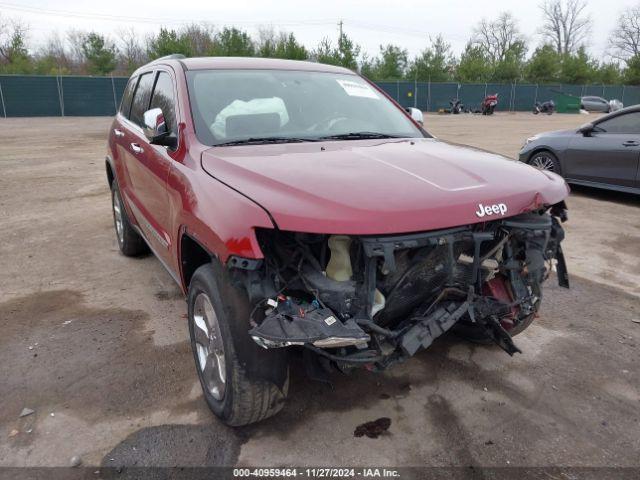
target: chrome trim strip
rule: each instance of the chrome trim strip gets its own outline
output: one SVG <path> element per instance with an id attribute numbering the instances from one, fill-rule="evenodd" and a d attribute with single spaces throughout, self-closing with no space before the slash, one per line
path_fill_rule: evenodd
<path id="1" fill-rule="evenodd" d="M 169 274 L 173 280 L 177 283 L 182 290 L 182 283 L 175 272 L 167 265 L 163 258 L 159 256 L 157 252 L 145 236 L 141 229 L 136 225 L 132 225 L 136 232 L 140 235 L 156 258 L 161 264 Z"/>

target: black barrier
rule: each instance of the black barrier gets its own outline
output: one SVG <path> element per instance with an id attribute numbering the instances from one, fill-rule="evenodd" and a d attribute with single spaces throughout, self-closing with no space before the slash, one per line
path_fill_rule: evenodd
<path id="1" fill-rule="evenodd" d="M 57 116 L 62 116 L 61 101 L 57 77 L 33 76 L 1 76 L 0 81 L 0 88 L 2 104 L 2 113 L 4 117 Z"/>
<path id="2" fill-rule="evenodd" d="M 530 111 L 535 103 L 558 98 L 562 93 L 578 97 L 588 95 L 600 96 L 609 99 L 618 99 L 626 106 L 640 104 L 640 86 L 622 86 L 547 84 L 509 84 L 487 83 L 460 84 L 453 82 L 382 81 L 376 84 L 403 107 L 415 107 L 425 111 L 435 112 L 449 109 L 451 99 L 459 98 L 465 106 L 473 111 L 478 110 L 485 95 L 499 93 L 498 111 Z M 51 116 L 110 116 L 115 114 L 127 81 L 127 77 L 49 76 L 0 75 L 0 117 Z"/>
<path id="3" fill-rule="evenodd" d="M 64 116 L 109 116 L 114 115 L 117 110 L 118 100 L 114 79 L 110 78 L 74 77 L 60 77 L 60 81 L 63 94 Z"/>

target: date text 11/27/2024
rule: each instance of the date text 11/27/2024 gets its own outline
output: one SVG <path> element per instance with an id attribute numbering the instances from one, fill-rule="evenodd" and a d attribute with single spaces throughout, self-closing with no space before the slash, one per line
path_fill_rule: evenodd
<path id="1" fill-rule="evenodd" d="M 233 478 L 251 477 L 266 478 L 293 478 L 297 477 L 320 478 L 400 478 L 399 470 L 387 468 L 332 468 L 326 467 L 324 468 L 237 468 L 233 470 Z"/>

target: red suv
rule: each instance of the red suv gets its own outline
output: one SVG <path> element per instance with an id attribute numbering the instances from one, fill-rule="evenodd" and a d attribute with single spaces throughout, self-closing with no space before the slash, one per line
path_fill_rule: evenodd
<path id="1" fill-rule="evenodd" d="M 130 79 L 110 132 L 106 165 L 118 243 L 123 255 L 134 256 L 151 249 L 187 295 L 189 328 L 196 368 L 207 403 L 216 415 L 230 425 L 249 424 L 273 415 L 282 407 L 289 388 L 289 361 L 304 362 L 312 378 L 322 378 L 334 369 L 347 373 L 358 367 L 379 371 L 409 358 L 449 329 L 475 341 L 496 343 L 511 355 L 519 351 L 511 338 L 531 324 L 541 303 L 541 286 L 555 261 L 560 285 L 569 286 L 561 246 L 568 188 L 559 176 L 483 151 L 443 142 L 429 135 L 421 126 L 415 111 L 406 112 L 373 84 L 347 69 L 314 63 L 254 58 L 188 58 L 169 56 L 139 68 Z"/>

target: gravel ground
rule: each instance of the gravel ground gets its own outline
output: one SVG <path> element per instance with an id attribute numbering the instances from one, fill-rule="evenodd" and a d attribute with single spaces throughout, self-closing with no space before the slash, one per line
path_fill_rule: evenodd
<path id="1" fill-rule="evenodd" d="M 210 414 L 202 399 L 187 341 L 186 305 L 173 281 L 155 258 L 128 259 L 118 254 L 103 163 L 109 118 L 0 119 L 0 386 L 0 466 L 66 466 L 76 454 L 85 465 L 130 466 L 281 465 L 580 466 L 640 466 L 640 324 L 632 321 L 640 319 L 640 198 L 586 189 L 575 189 L 568 202 L 570 210 L 565 246 L 572 283 L 571 291 L 558 288 L 553 279 L 547 284 L 541 317 L 515 341 L 525 353 L 510 358 L 497 348 L 474 346 L 447 335 L 422 354 L 381 375 L 360 371 L 348 377 L 334 375 L 333 388 L 307 380 L 298 367 L 293 369 L 290 400 L 279 416 L 241 430 L 224 427 Z M 582 116 L 559 115 L 538 117 L 528 114 L 498 114 L 493 117 L 426 115 L 426 128 L 441 138 L 514 156 L 527 136 L 545 130 L 574 127 L 586 121 Z M 389 433 L 376 439 L 353 437 L 357 425 L 381 417 L 391 418 Z M 25 406 L 36 412 L 19 418 Z"/>

